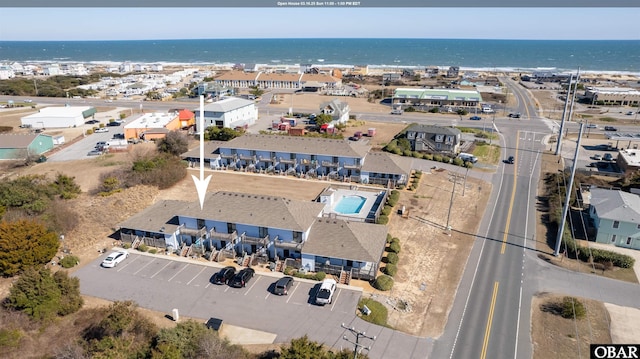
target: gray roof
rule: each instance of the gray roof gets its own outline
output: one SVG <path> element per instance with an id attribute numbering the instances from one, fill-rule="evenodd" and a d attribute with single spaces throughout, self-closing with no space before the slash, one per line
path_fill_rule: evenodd
<path id="1" fill-rule="evenodd" d="M 369 172 L 393 174 L 410 174 L 413 160 L 411 157 L 399 156 L 384 152 L 369 152 L 366 157 L 362 167 L 362 171 Z"/>
<path id="2" fill-rule="evenodd" d="M 351 222 L 335 219 L 321 218 L 314 223 L 309 234 L 309 238 L 305 243 L 302 249 L 302 253 L 326 257 L 368 262 L 377 263 L 381 259 L 386 243 L 387 227 L 383 225 L 372 224 L 361 222 Z"/>
<path id="3" fill-rule="evenodd" d="M 222 100 L 208 104 L 204 106 L 204 111 L 213 112 L 227 112 L 247 106 L 256 104 L 252 101 L 239 98 L 232 97 L 230 98 L 226 98 Z M 195 112 L 199 114 L 199 111 Z"/>
<path id="4" fill-rule="evenodd" d="M 20 149 L 27 148 L 40 134 L 16 134 L 8 133 L 6 134 L 0 134 L 0 148 L 13 149 Z"/>
<path id="5" fill-rule="evenodd" d="M 337 139 L 331 139 L 310 137 L 290 136 L 258 135 L 245 134 L 229 141 L 220 147 L 224 148 L 250 150 L 291 153 L 314 155 L 319 155 L 338 156 L 356 158 L 363 158 L 371 147 L 360 141 L 352 141 Z"/>
<path id="6" fill-rule="evenodd" d="M 184 207 L 191 205 L 195 205 L 199 207 L 199 203 L 192 203 L 184 201 L 172 200 L 164 200 L 150 206 L 125 220 L 117 226 L 121 228 L 133 229 L 158 233 L 162 232 L 167 233 L 174 233 L 179 225 L 174 219 L 176 213 Z"/>
<path id="7" fill-rule="evenodd" d="M 293 200 L 275 196 L 250 194 L 220 191 L 206 195 L 202 211 L 198 201 L 161 201 L 147 208 L 120 224 L 120 228 L 127 228 L 158 232 L 164 227 L 164 232 L 174 232 L 178 224 L 173 217 L 179 216 L 214 220 L 224 222 L 304 232 L 310 227 L 323 210 L 325 204 L 314 202 Z"/>
<path id="8" fill-rule="evenodd" d="M 204 152 L 205 158 L 209 158 L 211 153 L 212 154 L 218 150 L 222 146 L 229 142 L 223 141 L 206 141 L 204 145 Z M 199 153 L 200 149 L 199 144 L 187 152 L 182 154 L 182 158 L 190 157 L 195 158 L 199 158 Z"/>
<path id="9" fill-rule="evenodd" d="M 334 111 L 334 116 L 336 117 L 340 117 L 344 114 L 349 111 L 349 106 L 347 102 L 339 101 L 338 99 L 335 99 L 321 103 L 320 107 L 319 107 L 322 112 L 325 108 L 329 107 L 333 109 Z"/>
<path id="10" fill-rule="evenodd" d="M 601 218 L 631 223 L 640 223 L 640 196 L 630 193 L 617 190 L 612 190 L 597 188 L 592 188 L 590 204 L 595 207 L 598 217 Z"/>
<path id="11" fill-rule="evenodd" d="M 454 135 L 456 136 L 461 134 L 461 131 L 456 128 L 439 126 L 433 125 L 429 125 L 413 124 L 408 127 L 406 131 L 413 131 L 434 134 Z"/>

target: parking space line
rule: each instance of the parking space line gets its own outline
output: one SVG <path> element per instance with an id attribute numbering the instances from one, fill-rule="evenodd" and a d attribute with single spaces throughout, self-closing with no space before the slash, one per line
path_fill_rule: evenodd
<path id="1" fill-rule="evenodd" d="M 268 299 L 268 298 L 271 294 L 268 290 L 267 293 L 265 297 L 265 300 Z"/>
<path id="2" fill-rule="evenodd" d="M 185 264 L 185 266 L 183 267 L 178 271 L 169 279 L 168 278 L 168 282 L 171 282 L 172 278 L 173 279 L 186 268 L 190 265 L 189 264 Z"/>
<path id="3" fill-rule="evenodd" d="M 250 291 L 257 283 L 260 280 L 261 276 L 258 276 L 258 277 L 254 282 L 252 286 L 246 291 L 244 295 L 246 296 Z"/>
<path id="4" fill-rule="evenodd" d="M 203 266 L 200 272 L 193 277 L 188 283 L 187 281 L 187 285 L 191 285 L 189 284 L 198 277 L 198 276 L 207 268 Z M 196 286 L 198 286 L 197 284 Z"/>
<path id="5" fill-rule="evenodd" d="M 205 289 L 209 287 L 211 284 L 211 282 L 209 282 L 205 287 Z"/>
<path id="6" fill-rule="evenodd" d="M 341 290 L 340 288 L 336 294 L 335 298 L 333 299 L 332 300 L 331 310 L 329 311 L 333 311 L 334 308 L 338 298 L 341 292 Z"/>
<path id="7" fill-rule="evenodd" d="M 134 275 L 136 275 L 150 264 L 153 263 L 154 260 L 149 261 L 147 264 L 146 264 L 141 267 L 138 271 L 134 272 Z"/>
<path id="8" fill-rule="evenodd" d="M 132 259 L 129 261 L 127 261 L 127 263 L 116 270 L 118 272 L 119 272 L 124 269 L 140 257 L 137 256 L 136 257 Z"/>
<path id="9" fill-rule="evenodd" d="M 174 262 L 172 261 L 168 261 L 166 265 L 164 266 L 149 278 L 153 278 L 158 274 L 164 269 L 168 266 Z"/>
<path id="10" fill-rule="evenodd" d="M 288 293 L 288 297 L 290 298 L 287 298 L 286 303 L 289 303 L 290 300 L 293 295 L 293 294 L 297 289 L 299 287 L 299 283 L 296 283 L 296 284 L 293 290 L 290 294 L 290 296 Z"/>

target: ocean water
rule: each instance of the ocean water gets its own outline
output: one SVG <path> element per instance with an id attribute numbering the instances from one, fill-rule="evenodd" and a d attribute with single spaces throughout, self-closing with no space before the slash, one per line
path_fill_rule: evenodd
<path id="1" fill-rule="evenodd" d="M 235 39 L 221 40 L 210 40 L 82 41 L 43 41 L 24 42 L 0 41 L 0 62 L 48 62 L 119 63 L 126 61 L 141 63 L 197 64 L 275 64 L 292 65 L 298 64 L 333 65 L 365 65 L 400 68 L 434 66 L 459 66 L 464 69 L 495 69 L 518 70 L 551 69 L 558 71 L 575 71 L 579 66 L 583 71 L 604 72 L 640 73 L 640 40 L 579 41 L 519 40 L 414 39 Z"/>

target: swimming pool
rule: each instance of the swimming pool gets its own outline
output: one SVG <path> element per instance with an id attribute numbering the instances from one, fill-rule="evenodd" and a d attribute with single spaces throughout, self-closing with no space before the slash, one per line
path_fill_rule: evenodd
<path id="1" fill-rule="evenodd" d="M 354 195 L 347 196 L 343 196 L 340 200 L 336 205 L 334 209 L 335 212 L 343 214 L 357 214 L 361 209 L 366 201 L 365 197 Z"/>

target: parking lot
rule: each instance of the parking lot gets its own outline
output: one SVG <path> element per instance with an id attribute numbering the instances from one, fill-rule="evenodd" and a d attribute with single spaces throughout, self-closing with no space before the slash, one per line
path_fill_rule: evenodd
<path id="1" fill-rule="evenodd" d="M 246 288 L 233 288 L 227 285 L 217 285 L 212 283 L 211 278 L 221 268 L 208 265 L 172 260 L 173 259 L 131 253 L 129 257 L 114 268 L 101 268 L 100 263 L 106 255 L 77 271 L 76 276 L 80 278 L 82 294 L 113 300 L 134 300 L 141 306 L 169 313 L 176 307 L 182 315 L 203 318 L 215 317 L 236 325 L 270 332 L 278 334 L 278 341 L 286 341 L 299 335 L 301 328 L 313 328 L 321 332 L 328 322 L 335 321 L 338 329 L 345 316 L 354 316 L 354 311 L 361 294 L 360 291 L 342 288 L 337 289 L 332 303 L 323 307 L 312 304 L 318 284 L 314 282 L 296 280 L 287 296 L 272 295 L 273 285 L 279 276 L 267 275 L 259 271 L 247 284 Z M 326 328 L 327 333 L 335 328 Z"/>

